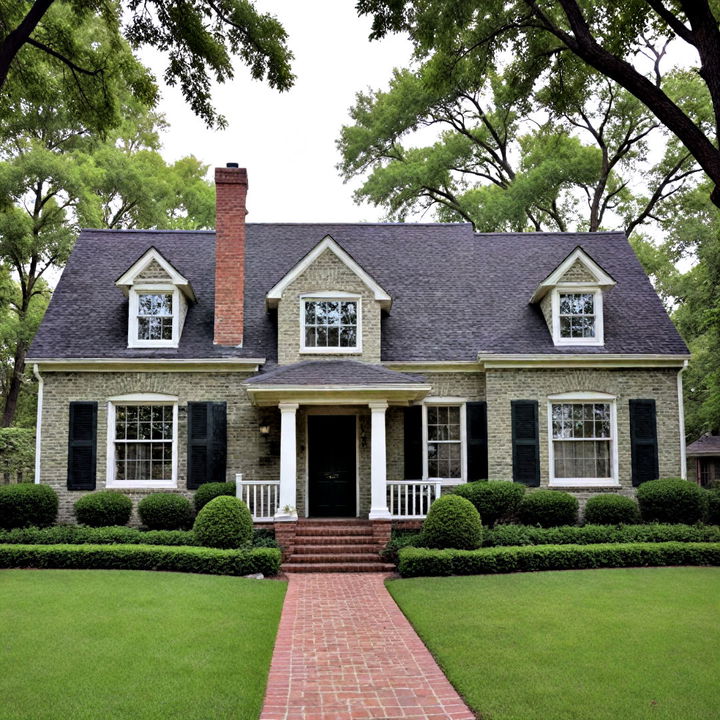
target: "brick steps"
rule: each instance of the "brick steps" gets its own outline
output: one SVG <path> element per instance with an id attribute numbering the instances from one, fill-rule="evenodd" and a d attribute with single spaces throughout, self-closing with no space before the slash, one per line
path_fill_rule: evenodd
<path id="1" fill-rule="evenodd" d="M 301 520 L 297 523 L 291 556 L 283 563 L 282 568 L 287 573 L 378 572 L 391 572 L 395 566 L 381 562 L 379 555 L 381 544 L 374 535 L 372 523 L 366 520 L 331 519 L 327 520 Z"/>

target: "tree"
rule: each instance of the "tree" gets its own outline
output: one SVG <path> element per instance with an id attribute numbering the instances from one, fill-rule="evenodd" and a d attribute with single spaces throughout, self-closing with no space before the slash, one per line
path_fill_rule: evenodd
<path id="1" fill-rule="evenodd" d="M 720 33 L 717 4 L 706 0 L 627 0 L 621 3 L 585 0 L 430 0 L 420 3 L 409 0 L 357 0 L 358 13 L 373 15 L 372 38 L 379 38 L 390 32 L 404 31 L 409 33 L 419 57 L 426 57 L 434 51 L 441 51 L 450 71 L 459 60 L 470 57 L 483 74 L 492 69 L 507 56 L 513 57 L 513 70 L 524 83 L 535 84 L 555 75 L 563 75 L 576 89 L 585 87 L 588 66 L 612 80 L 643 103 L 684 146 L 712 181 L 711 201 L 720 207 Z M 697 62 L 694 68 L 710 100 L 713 116 L 708 128 L 699 120 L 663 80 L 656 54 L 673 39 L 695 50 Z"/>
<path id="2" fill-rule="evenodd" d="M 258 13 L 250 0 L 127 0 L 123 3 L 117 0 L 0 0 L 0 91 L 10 79 L 21 84 L 41 56 L 63 69 L 66 88 L 78 105 L 93 107 L 99 127 L 112 126 L 118 121 L 117 77 L 124 76 L 137 100 L 147 101 L 153 93 L 153 84 L 146 72 L 131 78 L 114 57 L 114 50 L 124 46 L 123 36 L 135 49 L 145 44 L 167 53 L 168 63 L 164 76 L 167 85 L 178 85 L 192 110 L 210 126 L 226 124 L 224 118 L 216 113 L 211 103 L 211 81 L 225 82 L 233 78 L 232 56 L 238 56 L 250 69 L 253 79 L 266 79 L 270 86 L 282 91 L 292 86 L 294 79 L 290 65 L 293 56 L 287 46 L 287 36 L 281 24 L 271 15 Z M 77 33 L 76 28 L 86 26 L 93 19 L 114 42 L 112 46 L 98 47 L 92 38 Z"/>
<path id="3" fill-rule="evenodd" d="M 647 161 L 649 143 L 662 147 L 666 143 L 658 122 L 635 97 L 601 76 L 583 80 L 587 92 L 559 91 L 554 85 L 566 84 L 557 76 L 536 93 L 510 69 L 504 72 L 488 71 L 484 78 L 470 57 L 456 63 L 449 74 L 444 54 L 438 52 L 416 70 L 395 71 L 387 92 L 359 93 L 351 114 L 355 124 L 343 128 L 338 145 L 342 155 L 340 168 L 346 180 L 370 172 L 355 196 L 386 208 L 393 219 L 404 219 L 408 212 L 434 209 L 440 220 L 469 221 L 478 231 L 598 229 L 616 226 L 630 231 L 652 218 L 657 206 L 686 185 L 698 171 L 689 152 L 675 140 L 668 145 L 666 154 L 653 163 Z M 421 127 L 435 130 L 432 144 L 422 147 L 411 146 Z M 651 178 L 651 192 L 642 192 L 646 178 Z"/>

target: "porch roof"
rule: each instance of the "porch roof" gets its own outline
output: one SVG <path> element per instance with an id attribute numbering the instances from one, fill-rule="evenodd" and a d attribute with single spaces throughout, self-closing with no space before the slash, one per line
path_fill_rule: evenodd
<path id="1" fill-rule="evenodd" d="M 297 402 L 301 404 L 364 404 L 383 400 L 397 404 L 405 404 L 422 398 L 432 389 L 422 376 L 394 371 L 382 366 L 351 360 L 304 361 L 286 366 L 277 367 L 246 380 L 247 392 L 253 402 L 259 405 L 274 405 L 280 402 Z"/>

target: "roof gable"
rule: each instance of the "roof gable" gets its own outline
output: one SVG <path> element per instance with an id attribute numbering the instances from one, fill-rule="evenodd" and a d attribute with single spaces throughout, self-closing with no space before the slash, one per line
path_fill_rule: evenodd
<path id="1" fill-rule="evenodd" d="M 392 301 L 390 295 L 372 278 L 370 274 L 359 265 L 330 235 L 327 235 L 289 271 L 285 275 L 266 295 L 266 301 L 269 307 L 276 307 L 287 287 L 300 276 L 319 258 L 327 251 L 331 252 L 353 273 L 367 286 L 384 309 L 389 309 Z"/>
<path id="2" fill-rule="evenodd" d="M 148 250 L 135 261 L 114 283 L 127 295 L 130 287 L 139 282 L 168 282 L 178 287 L 188 299 L 192 301 L 196 300 L 191 283 L 152 245 Z"/>
<path id="3" fill-rule="evenodd" d="M 531 303 L 536 303 L 544 297 L 549 290 L 561 284 L 566 285 L 592 285 L 607 290 L 616 285 L 616 281 L 597 263 L 585 251 L 581 246 L 577 246 L 536 288 L 530 300 Z"/>

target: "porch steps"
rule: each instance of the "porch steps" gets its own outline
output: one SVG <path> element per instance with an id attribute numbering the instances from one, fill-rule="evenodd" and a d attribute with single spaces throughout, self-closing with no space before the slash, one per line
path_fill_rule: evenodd
<path id="1" fill-rule="evenodd" d="M 331 519 L 327 520 L 299 520 L 297 525 L 293 550 L 292 554 L 282 566 L 283 571 L 302 573 L 364 572 L 390 572 L 394 570 L 394 565 L 381 562 L 379 555 L 381 548 L 373 536 L 372 523 L 362 520 Z"/>

